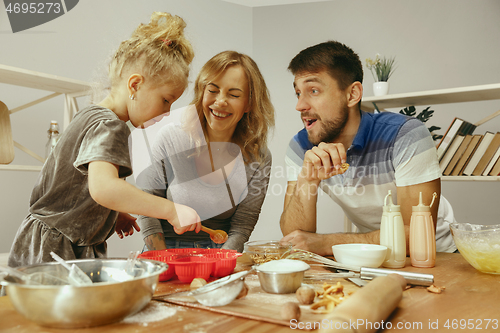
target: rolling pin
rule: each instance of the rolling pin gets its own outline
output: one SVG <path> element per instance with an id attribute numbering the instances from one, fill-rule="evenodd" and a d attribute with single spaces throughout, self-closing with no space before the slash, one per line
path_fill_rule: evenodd
<path id="1" fill-rule="evenodd" d="M 330 315 L 326 318 L 328 322 L 328 327 L 323 327 L 317 332 L 367 333 L 372 333 L 383 327 L 381 321 L 385 320 L 392 313 L 399 303 L 402 298 L 402 293 L 406 286 L 406 281 L 400 274 L 389 274 L 391 275 L 377 277 L 365 286 L 359 289 L 346 300 L 337 306 Z"/>

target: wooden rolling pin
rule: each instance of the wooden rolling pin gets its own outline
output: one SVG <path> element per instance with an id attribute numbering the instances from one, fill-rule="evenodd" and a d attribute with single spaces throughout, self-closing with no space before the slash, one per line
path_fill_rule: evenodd
<path id="1" fill-rule="evenodd" d="M 381 321 L 386 319 L 392 313 L 399 303 L 402 298 L 402 293 L 406 286 L 406 281 L 401 275 L 395 274 L 391 274 L 386 276 L 377 277 L 365 286 L 357 291 L 346 300 L 336 307 L 332 313 L 327 317 L 328 323 L 328 328 L 324 327 L 318 332 L 368 333 L 372 333 L 381 328 Z"/>

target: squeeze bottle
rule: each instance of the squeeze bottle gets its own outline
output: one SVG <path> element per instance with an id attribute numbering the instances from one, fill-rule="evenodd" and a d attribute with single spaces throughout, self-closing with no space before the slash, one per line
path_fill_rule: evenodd
<path id="1" fill-rule="evenodd" d="M 47 131 L 48 133 L 48 138 L 49 138 L 46 144 L 45 151 L 45 158 L 49 158 L 48 157 L 56 145 L 59 138 L 59 129 L 58 122 L 53 120 L 50 124 L 49 130 Z"/>
<path id="2" fill-rule="evenodd" d="M 401 214 L 399 205 L 394 205 L 393 203 L 391 190 L 389 190 L 384 200 L 383 212 L 381 220 L 380 235 L 380 244 L 387 247 L 386 259 L 382 265 L 389 268 L 401 268 L 405 267 L 406 261 L 406 238 L 403 219 Z M 387 200 L 389 197 L 389 205 L 387 205 Z"/>
<path id="3" fill-rule="evenodd" d="M 434 224 L 430 209 L 437 195 L 438 194 L 434 193 L 430 206 L 425 206 L 422 202 L 422 192 L 420 192 L 419 201 L 418 205 L 412 207 L 412 214 L 410 224 L 410 253 L 411 265 L 415 267 L 422 267 L 427 268 L 434 267 L 436 254 L 436 245 Z"/>

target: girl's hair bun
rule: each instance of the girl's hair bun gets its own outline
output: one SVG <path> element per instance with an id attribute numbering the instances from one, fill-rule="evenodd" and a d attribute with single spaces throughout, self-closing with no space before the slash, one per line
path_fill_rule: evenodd
<path id="1" fill-rule="evenodd" d="M 132 69 L 140 69 L 142 73 L 160 81 L 178 81 L 187 85 L 187 78 L 189 74 L 189 66 L 194 57 L 194 52 L 190 42 L 185 38 L 184 31 L 186 25 L 185 21 L 179 16 L 163 12 L 153 12 L 149 24 L 140 24 L 129 39 L 121 43 L 112 60 L 109 73 L 112 85 L 119 81 L 123 72 Z"/>

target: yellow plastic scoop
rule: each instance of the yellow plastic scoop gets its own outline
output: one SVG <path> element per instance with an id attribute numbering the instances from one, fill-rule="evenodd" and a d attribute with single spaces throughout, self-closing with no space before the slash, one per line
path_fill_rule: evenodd
<path id="1" fill-rule="evenodd" d="M 210 236 L 211 240 L 217 244 L 221 244 L 226 242 L 228 238 L 228 236 L 226 232 L 222 230 L 213 230 L 204 226 L 202 226 L 201 229 L 202 231 L 207 232 Z"/>

